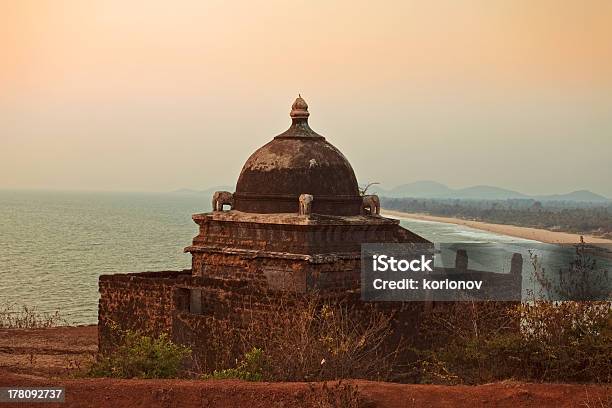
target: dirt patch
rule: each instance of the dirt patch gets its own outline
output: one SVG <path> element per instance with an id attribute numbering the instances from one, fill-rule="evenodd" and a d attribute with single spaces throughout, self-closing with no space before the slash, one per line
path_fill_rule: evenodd
<path id="1" fill-rule="evenodd" d="M 0 372 L 0 386 L 28 386 L 45 385 L 66 387 L 66 402 L 62 404 L 45 404 L 45 406 L 72 407 L 173 407 L 246 407 L 253 408 L 317 406 L 317 400 L 312 398 L 314 385 L 303 383 L 251 383 L 232 380 L 207 381 L 185 380 L 118 380 L 108 379 L 50 380 Z M 588 385 L 554 384 L 539 384 L 507 382 L 476 386 L 446 386 L 391 384 L 356 380 L 349 383 L 357 386 L 361 407 L 470 407 L 566 407 L 609 407 L 612 400 L 611 387 Z M 314 384 L 315 389 L 319 390 L 322 384 Z"/>
<path id="2" fill-rule="evenodd" d="M 96 325 L 89 326 L 63 327 L 32 329 L 0 329 L 0 369 L 12 372 L 45 377 L 68 376 L 76 369 L 88 363 L 97 351 L 98 338 Z"/>
<path id="3" fill-rule="evenodd" d="M 303 383 L 252 383 L 230 380 L 212 381 L 184 380 L 126 380 L 104 379 L 74 379 L 66 378 L 75 368 L 70 366 L 70 361 L 84 363 L 97 348 L 97 333 L 96 326 L 41 329 L 22 329 L 0 330 L 0 387 L 19 386 L 66 386 L 66 402 L 62 404 L 44 404 L 45 407 L 174 407 L 244 407 L 255 408 L 312 406 L 324 407 L 318 398 L 323 385 Z M 595 408 L 612 407 L 612 390 L 611 386 L 570 384 L 542 384 L 505 382 L 476 386 L 446 386 L 397 384 L 355 380 L 346 382 L 357 387 L 360 405 L 364 407 L 512 407 L 590 407 Z M 2 404 L 2 408 L 13 406 L 23 407 L 28 405 Z M 336 383 L 328 383 L 328 387 L 333 389 Z"/>

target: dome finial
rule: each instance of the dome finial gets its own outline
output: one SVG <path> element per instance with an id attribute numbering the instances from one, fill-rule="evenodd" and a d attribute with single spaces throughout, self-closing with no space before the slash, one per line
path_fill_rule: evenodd
<path id="1" fill-rule="evenodd" d="M 301 94 L 298 94 L 298 99 L 297 97 L 292 106 L 292 109 L 290 113 L 290 117 L 296 119 L 305 119 L 309 117 L 308 106 L 305 100 L 301 96 Z"/>

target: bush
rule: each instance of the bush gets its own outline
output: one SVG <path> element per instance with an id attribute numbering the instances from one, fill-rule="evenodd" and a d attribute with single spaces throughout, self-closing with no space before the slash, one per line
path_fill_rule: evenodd
<path id="1" fill-rule="evenodd" d="M 547 381 L 551 380 L 612 382 L 612 346 L 612 305 L 608 302 L 559 302 L 555 303 L 539 301 L 534 303 L 521 305 L 513 311 L 516 317 L 521 319 L 521 332 L 520 341 L 514 349 L 502 348 L 501 350 L 514 357 L 517 367 L 527 371 L 530 377 Z"/>
<path id="2" fill-rule="evenodd" d="M 207 336 L 198 338 L 193 344 L 199 359 L 192 364 L 196 371 L 210 373 L 206 378 L 232 378 L 275 381 L 322 381 L 351 378 L 446 384 L 475 384 L 507 379 L 612 383 L 612 302 L 591 302 L 577 301 L 549 302 L 537 300 L 521 304 L 516 302 L 436 302 L 426 313 L 422 303 L 396 305 L 362 304 L 354 308 L 351 297 L 326 297 L 311 292 L 306 294 L 288 294 L 257 299 L 258 307 L 242 309 L 240 315 L 232 321 L 208 316 L 198 321 L 198 329 L 207 331 Z M 579 274 L 591 264 L 586 256 L 574 262 L 572 271 Z M 580 279 L 569 279 L 565 282 L 580 282 Z"/>
<path id="3" fill-rule="evenodd" d="M 165 333 L 155 338 L 143 335 L 139 332 L 128 330 L 121 333 L 117 348 L 109 356 L 99 356 L 98 360 L 91 366 L 88 375 L 95 377 L 140 378 L 176 378 L 185 359 L 191 355 L 191 350 L 187 347 L 175 344 L 171 341 Z"/>
<path id="4" fill-rule="evenodd" d="M 551 271 L 546 271 L 536 253 L 530 253 L 531 262 L 534 270 L 533 280 L 543 288 L 539 293 L 529 293 L 535 298 L 545 298 L 553 300 L 598 301 L 604 301 L 612 298 L 612 292 L 607 269 L 598 265 L 596 259 L 591 254 L 589 246 L 584 241 L 582 236 L 579 243 L 575 247 L 575 253 L 567 268 L 561 268 L 558 272 L 558 278 L 553 277 Z"/>
<path id="5" fill-rule="evenodd" d="M 576 381 L 610 383 L 612 379 L 612 301 L 585 301 L 609 296 L 607 277 L 607 272 L 599 270 L 582 240 L 576 247 L 576 254 L 559 284 L 547 279 L 538 258 L 531 255 L 535 278 L 549 293 L 553 293 L 559 298 L 573 298 L 577 301 L 549 301 L 539 300 L 541 295 L 531 292 L 532 301 L 520 304 L 510 304 L 504 309 L 496 302 L 464 304 L 450 304 L 427 316 L 420 332 L 430 346 L 415 353 L 421 358 L 415 363 L 414 368 L 422 382 L 455 383 L 479 383 L 510 378 L 543 381 Z"/>
<path id="6" fill-rule="evenodd" d="M 0 328 L 43 328 L 59 326 L 66 323 L 58 311 L 51 313 L 39 313 L 35 307 L 21 306 L 11 303 L 5 303 L 0 305 Z"/>
<path id="7" fill-rule="evenodd" d="M 248 381 L 260 381 L 263 379 L 264 367 L 264 355 L 263 350 L 255 347 L 246 353 L 243 359 L 238 364 L 236 368 L 232 368 L 220 370 L 215 370 L 212 374 L 203 376 L 202 379 L 238 379 Z"/>
<path id="8" fill-rule="evenodd" d="M 296 307 L 280 304 L 275 308 L 271 318 L 279 324 L 254 327 L 253 340 L 266 352 L 269 370 L 269 378 L 278 381 L 317 381 L 347 378 L 362 378 L 378 380 L 387 380 L 394 368 L 397 350 L 387 348 L 393 332 L 393 314 L 379 311 L 374 308 L 365 313 L 361 310 L 356 310 L 346 303 L 337 304 L 316 294 L 309 294 L 300 299 Z"/>
<path id="9" fill-rule="evenodd" d="M 266 301 L 266 319 L 253 315 L 244 315 L 244 321 L 232 322 L 211 318 L 202 323 L 208 335 L 197 347 L 203 351 L 194 365 L 202 372 L 211 373 L 208 378 L 243 378 L 248 373 L 258 373 L 257 380 L 282 381 L 320 381 L 347 378 L 387 379 L 395 366 L 396 348 L 386 346 L 393 334 L 393 313 L 377 311 L 374 306 L 369 314 L 355 309 L 344 302 L 331 301 L 315 293 L 289 295 L 285 298 L 273 297 Z M 247 357 L 259 355 L 256 365 L 258 369 L 244 369 L 244 364 L 254 362 Z M 252 350 L 260 350 L 262 354 L 255 354 Z M 237 359 L 242 361 L 235 366 Z"/>
<path id="10" fill-rule="evenodd" d="M 336 383 L 329 384 L 325 382 L 321 385 L 309 383 L 309 391 L 304 397 L 304 406 L 310 406 L 318 408 L 357 408 L 369 406 L 375 406 L 372 402 L 365 399 L 359 390 L 357 385 L 344 382 L 341 380 Z"/>
<path id="11" fill-rule="evenodd" d="M 443 384 L 476 383 L 492 381 L 494 377 L 491 373 L 496 372 L 500 363 L 485 350 L 482 344 L 486 339 L 511 336 L 519 331 L 519 325 L 509 312 L 515 305 L 511 303 L 489 302 L 453 302 L 437 304 L 430 314 L 424 315 L 419 329 L 420 347 L 413 350 L 417 360 L 411 365 L 412 379 L 421 383 Z"/>
<path id="12" fill-rule="evenodd" d="M 612 306 L 607 302 L 564 302 L 556 303 L 540 301 L 532 303 L 508 307 L 505 314 L 508 318 L 520 323 L 519 330 L 475 330 L 471 332 L 463 332 L 455 320 L 461 317 L 446 315 L 442 322 L 434 315 L 429 323 L 438 329 L 438 337 L 447 340 L 438 342 L 432 349 L 423 351 L 418 365 L 423 382 L 446 383 L 450 382 L 479 383 L 511 378 L 542 381 L 575 381 L 608 383 L 612 381 L 612 347 Z M 479 321 L 473 320 L 477 326 Z"/>

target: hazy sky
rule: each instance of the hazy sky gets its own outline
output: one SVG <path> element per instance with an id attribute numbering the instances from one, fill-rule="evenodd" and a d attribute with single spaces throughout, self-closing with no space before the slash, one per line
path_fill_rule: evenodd
<path id="1" fill-rule="evenodd" d="M 457 187 L 488 183 L 529 193 L 565 192 L 584 188 L 612 197 L 612 0 L 558 0 L 298 1 L 250 1 L 0 0 L 0 188 L 31 188 L 165 191 L 183 187 L 200 188 L 234 183 L 249 154 L 288 127 L 290 105 L 299 91 L 310 105 L 312 127 L 344 152 L 351 162 L 360 182 L 379 181 L 387 187 L 418 180 L 435 180 Z"/>

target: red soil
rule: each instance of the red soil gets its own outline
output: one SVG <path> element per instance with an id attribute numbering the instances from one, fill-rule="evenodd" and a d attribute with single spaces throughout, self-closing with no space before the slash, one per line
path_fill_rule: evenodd
<path id="1" fill-rule="evenodd" d="M 0 387 L 19 386 L 66 386 L 66 402 L 62 404 L 30 404 L 37 407 L 174 407 L 247 407 L 252 408 L 269 407 L 324 406 L 317 404 L 312 386 L 306 383 L 252 383 L 230 380 L 217 381 L 167 380 L 66 379 L 75 368 L 85 364 L 95 350 L 97 341 L 96 326 L 82 327 L 66 327 L 49 329 L 9 330 L 0 330 Z M 557 384 L 542 384 L 505 382 L 476 386 L 451 386 L 395 384 L 356 380 L 350 382 L 358 387 L 360 399 L 365 407 L 519 407 L 612 407 L 612 387 L 603 385 Z M 0 408 L 15 406 L 28 406 L 24 404 L 0 404 Z M 317 384 L 316 389 L 320 390 L 321 384 Z"/>

